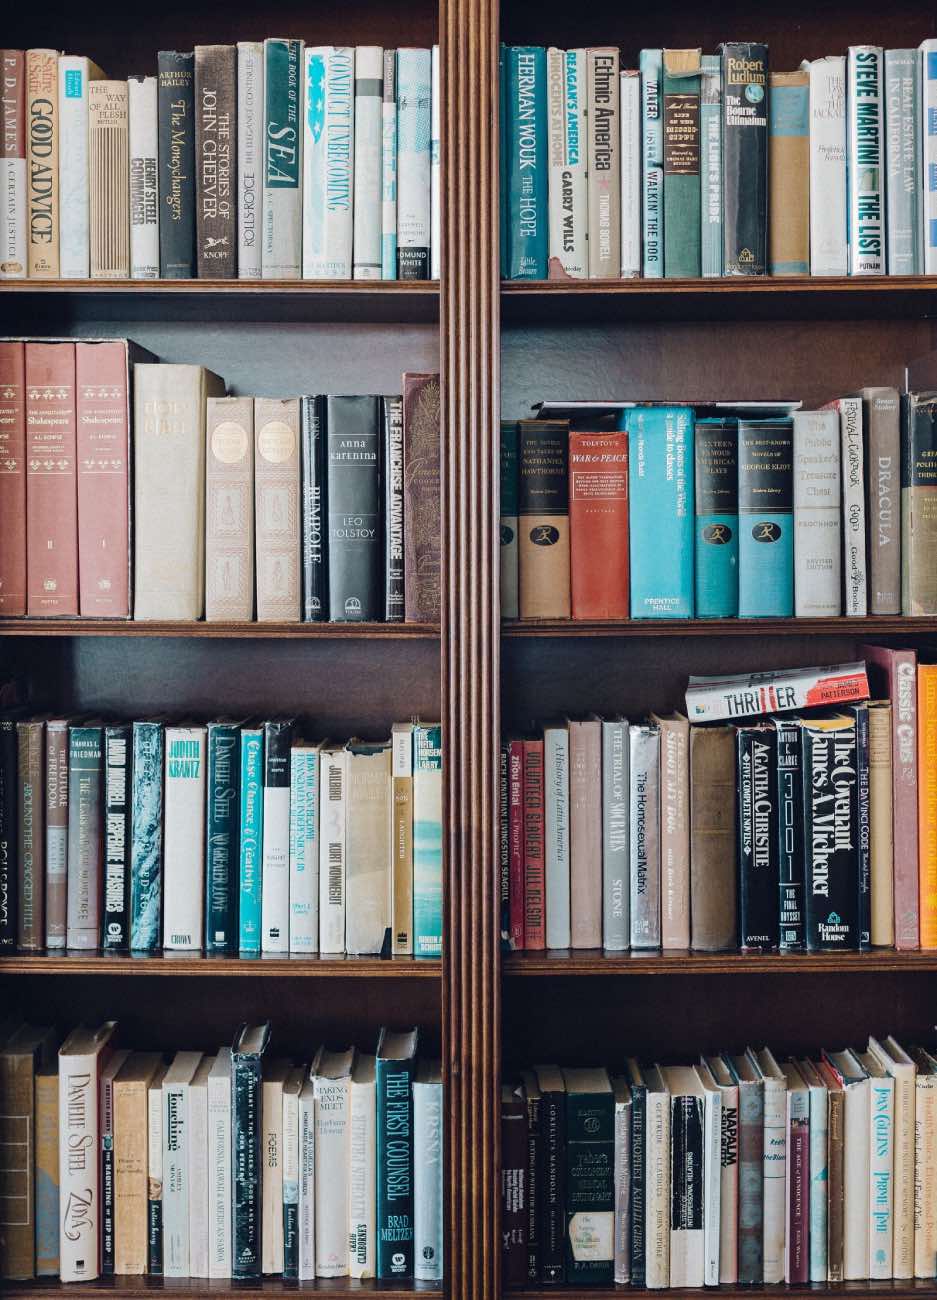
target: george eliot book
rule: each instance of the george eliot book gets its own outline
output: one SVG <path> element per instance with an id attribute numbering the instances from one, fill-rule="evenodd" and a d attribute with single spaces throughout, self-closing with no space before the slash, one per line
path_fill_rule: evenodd
<path id="1" fill-rule="evenodd" d="M 791 419 L 739 419 L 739 617 L 790 617 L 794 610 L 793 533 L 793 428 Z"/>
<path id="2" fill-rule="evenodd" d="M 739 537 L 738 494 L 738 431 L 736 418 L 704 418 L 695 422 L 695 611 L 698 618 L 736 617 L 738 610 L 738 559 Z"/>

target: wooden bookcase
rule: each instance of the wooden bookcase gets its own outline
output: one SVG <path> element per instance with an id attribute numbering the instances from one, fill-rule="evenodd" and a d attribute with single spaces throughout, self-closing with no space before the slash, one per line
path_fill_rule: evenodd
<path id="1" fill-rule="evenodd" d="M 499 1087 L 501 1068 L 540 1059 L 590 1063 L 636 1054 L 682 1055 L 747 1039 L 786 1050 L 857 1040 L 868 1030 L 931 1038 L 937 953 L 788 958 L 677 954 L 605 957 L 600 953 L 500 954 L 497 907 L 497 755 L 500 730 L 559 712 L 615 710 L 633 715 L 679 704 L 687 673 L 836 661 L 870 638 L 937 652 L 937 620 L 829 620 L 814 624 L 500 625 L 498 597 L 498 420 L 523 416 L 541 396 L 797 397 L 815 403 L 867 383 L 899 383 L 905 363 L 936 348 L 937 280 L 498 283 L 497 41 L 567 45 L 619 43 L 631 67 L 641 46 L 715 45 L 724 38 L 766 38 L 777 69 L 863 41 L 909 46 L 937 33 L 937 17 L 921 0 L 884 8 L 865 0 L 774 0 L 756 10 L 732 0 L 705 7 L 678 0 L 643 7 L 536 0 L 348 0 L 341 6 L 280 1 L 263 11 L 235 5 L 112 7 L 96 28 L 79 7 L 55 0 L 38 14 L 25 7 L 5 14 L 3 42 L 17 48 L 49 44 L 89 54 L 113 76 L 154 68 L 157 49 L 284 34 L 312 41 L 442 46 L 442 284 L 212 283 L 0 283 L 0 334 L 129 335 L 169 360 L 201 361 L 222 374 L 236 392 L 395 392 L 403 369 L 441 369 L 443 398 L 443 608 L 440 628 L 0 622 L 0 675 L 28 679 L 37 705 L 135 714 L 155 709 L 252 713 L 291 708 L 315 718 L 323 733 L 381 735 L 398 716 L 442 716 L 445 751 L 444 957 L 441 966 L 371 960 L 0 958 L 0 1005 L 64 1024 L 116 1015 L 130 1044 L 165 1047 L 223 1042 L 242 1018 L 271 1016 L 279 1048 L 308 1054 L 319 1040 L 368 1042 L 382 1023 L 418 1023 L 443 1058 L 447 1106 L 446 1293 L 459 1300 L 494 1300 L 500 1290 Z M 298 1289 L 277 1279 L 255 1286 L 107 1279 L 73 1289 L 90 1296 L 274 1295 Z M 851 1295 L 932 1293 L 933 1284 L 867 1284 L 846 1287 Z M 337 1296 L 393 1287 L 321 1282 L 298 1290 Z M 4 1287 L 10 1296 L 68 1291 L 55 1282 Z"/>

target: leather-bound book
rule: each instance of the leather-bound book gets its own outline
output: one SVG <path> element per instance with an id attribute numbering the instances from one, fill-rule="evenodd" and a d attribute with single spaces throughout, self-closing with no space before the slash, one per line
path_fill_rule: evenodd
<path id="1" fill-rule="evenodd" d="M 519 422 L 519 487 L 518 510 L 519 560 L 519 605 L 521 618 L 568 618 L 570 614 L 570 561 L 568 463 L 568 422 L 555 420 L 524 420 Z"/>
<path id="2" fill-rule="evenodd" d="M 206 422 L 206 621 L 246 621 L 252 619 L 254 603 L 254 403 L 250 397 L 208 398 Z"/>
<path id="3" fill-rule="evenodd" d="M 403 378 L 404 450 L 404 528 L 406 621 L 435 623 L 440 618 L 441 544 L 440 424 L 440 390 L 438 374 L 405 374 Z"/>
<path id="4" fill-rule="evenodd" d="M 731 726 L 701 727 L 690 728 L 690 788 L 691 792 L 690 843 L 691 948 L 701 951 L 717 951 L 734 948 L 737 943 L 737 903 L 735 833 L 736 784 L 735 779 L 735 732 Z"/>
<path id="5" fill-rule="evenodd" d="M 25 409 L 25 348 L 21 341 L 0 342 L 0 519 L 4 520 L 0 533 L 0 615 L 6 617 L 26 614 L 26 454 Z"/>
<path id="6" fill-rule="evenodd" d="M 25 348 L 27 469 L 27 612 L 32 615 L 78 616 L 78 547 L 76 469 L 75 344 L 67 342 L 48 343 L 28 342 Z"/>
<path id="7" fill-rule="evenodd" d="M 623 619 L 629 617 L 628 450 L 627 434 L 623 431 L 593 433 L 576 431 L 569 434 L 569 515 L 572 618 L 577 619 Z"/>
<path id="8" fill-rule="evenodd" d="M 279 399 L 257 398 L 254 403 L 255 469 L 256 604 L 258 621 L 300 621 L 300 495 L 299 398 Z"/>

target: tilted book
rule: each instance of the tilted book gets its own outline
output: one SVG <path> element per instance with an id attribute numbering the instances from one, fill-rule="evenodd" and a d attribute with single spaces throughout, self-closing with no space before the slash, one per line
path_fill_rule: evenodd
<path id="1" fill-rule="evenodd" d="M 302 272 L 304 279 L 352 279 L 354 180 L 354 104 L 355 48 L 342 46 L 319 46 L 305 49 L 305 64 L 303 130 L 304 134 L 302 208 L 303 215 Z"/>
<path id="2" fill-rule="evenodd" d="M 237 278 L 236 220 L 237 200 L 236 164 L 237 150 L 237 54 L 234 45 L 200 45 L 195 47 L 196 195 L 197 266 L 199 278 Z"/>
<path id="3" fill-rule="evenodd" d="M 270 1040 L 270 1023 L 255 1025 L 243 1024 L 237 1033 L 232 1046 L 232 1270 L 232 1278 L 257 1279 L 261 1276 L 261 1226 L 262 1058 Z"/>
<path id="4" fill-rule="evenodd" d="M 101 69 L 86 57 L 62 54 L 58 60 L 59 153 L 59 200 L 62 219 L 59 236 L 60 276 L 64 279 L 89 279 L 89 249 L 92 245 L 90 216 L 94 161 L 89 155 L 94 152 L 90 116 L 90 83 L 105 77 Z M 118 205 L 127 198 L 115 188 L 112 197 Z M 99 273 L 91 269 L 90 274 L 94 279 Z"/>
<path id="5" fill-rule="evenodd" d="M 869 698 L 869 685 L 864 662 L 826 667 L 782 670 L 722 677 L 690 677 L 685 698 L 688 716 L 692 722 L 705 722 L 852 702 Z"/>
<path id="6" fill-rule="evenodd" d="M 263 176 L 262 275 L 264 279 L 292 279 L 300 277 L 302 262 L 302 198 L 301 194 L 303 133 L 302 124 L 303 41 L 269 37 L 264 43 L 264 94 L 265 98 Z"/>
<path id="7" fill-rule="evenodd" d="M 237 43 L 237 175 L 236 179 L 237 245 L 237 273 L 239 279 L 260 279 L 262 271 L 262 241 L 261 237 L 263 202 L 262 175 L 264 152 L 264 52 L 263 41 L 242 41 Z"/>
<path id="8" fill-rule="evenodd" d="M 0 204 L 0 279 L 26 278 L 27 272 L 27 189 L 26 92 L 25 57 L 22 50 L 3 49 L 0 53 L 4 92 L 0 101 L 0 182 L 3 198 Z"/>
<path id="9" fill-rule="evenodd" d="M 156 76 L 131 76 L 128 81 L 130 256 L 130 278 L 135 279 L 159 279 L 159 259 L 158 130 L 158 103 L 157 80 Z"/>
<path id="10" fill-rule="evenodd" d="M 207 622 L 250 621 L 254 611 L 254 402 L 250 397 L 209 397 L 207 401 L 206 428 L 205 579 L 205 614 Z"/>
<path id="11" fill-rule="evenodd" d="M 129 147 L 129 106 L 127 81 L 93 81 L 89 88 L 90 235 L 90 271 L 92 279 L 126 279 L 130 274 Z M 66 218 L 62 232 L 69 226 Z"/>
<path id="12" fill-rule="evenodd" d="M 199 952 L 203 947 L 204 921 L 206 802 L 206 777 L 205 764 L 206 730 L 204 726 L 166 726 L 165 734 L 164 816 L 163 949 Z"/>
<path id="13" fill-rule="evenodd" d="M 381 204 L 383 61 L 383 48 L 376 46 L 359 45 L 355 50 L 354 159 L 353 249 L 353 279 L 377 280 L 381 278 L 381 252 L 382 208 Z"/>

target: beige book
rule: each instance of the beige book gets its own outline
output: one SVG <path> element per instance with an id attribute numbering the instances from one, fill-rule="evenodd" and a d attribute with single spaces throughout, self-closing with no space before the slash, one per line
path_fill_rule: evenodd
<path id="1" fill-rule="evenodd" d="M 392 730 L 391 742 L 392 754 L 392 819 L 392 951 L 394 956 L 412 956 L 413 950 L 413 723 L 394 723 Z"/>
<path id="2" fill-rule="evenodd" d="M 652 715 L 652 720 L 660 726 L 660 848 L 661 870 L 661 946 L 665 949 L 688 949 L 690 944 L 689 733 L 689 722 L 682 715 L 675 713 L 665 716 Z"/>
<path id="3" fill-rule="evenodd" d="M 808 134 L 790 134 L 778 129 L 771 131 L 768 153 L 769 165 L 769 266 L 771 275 L 807 275 L 809 264 L 809 166 L 810 140 Z M 787 87 L 807 87 L 810 76 L 806 68 L 795 72 L 770 72 L 770 92 Z"/>
<path id="4" fill-rule="evenodd" d="M 262 1087 L 262 1153 L 261 1166 L 262 1202 L 262 1230 L 261 1241 L 262 1273 L 267 1274 L 278 1274 L 283 1272 L 284 1245 L 283 1232 L 283 1163 L 282 1156 L 283 1134 L 283 1085 L 292 1068 L 292 1063 L 287 1059 L 276 1058 L 264 1063 Z"/>
<path id="5" fill-rule="evenodd" d="M 353 741 L 347 747 L 346 896 L 345 950 L 349 955 L 378 954 L 382 951 L 389 922 L 388 904 L 391 878 L 391 826 L 392 804 L 391 749 L 388 744 L 368 745 Z"/>
<path id="6" fill-rule="evenodd" d="M 915 1070 L 914 1063 L 893 1037 L 889 1036 L 882 1041 L 869 1037 L 868 1051 L 894 1080 L 893 1178 L 893 1243 L 892 1276 L 896 1279 L 911 1279 L 914 1275 L 914 1185 L 915 1163 Z"/>
<path id="7" fill-rule="evenodd" d="M 189 1258 L 190 1278 L 209 1278 L 209 1180 L 210 1176 L 209 1153 L 208 1080 L 216 1058 L 207 1055 L 202 1058 L 192 1080 L 189 1091 L 188 1138 L 189 1194 Z"/>
<path id="8" fill-rule="evenodd" d="M 671 1134 L 671 1098 L 660 1068 L 656 1065 L 642 1070 L 646 1086 L 645 1155 L 646 1181 L 645 1242 L 646 1286 L 650 1289 L 668 1288 L 670 1284 L 671 1200 L 670 1138 Z"/>
<path id="9" fill-rule="evenodd" d="M 301 584 L 300 456 L 299 449 L 299 399 L 278 399 L 256 398 L 254 406 L 255 461 L 256 612 L 257 621 L 299 622 L 300 618 Z"/>
<path id="10" fill-rule="evenodd" d="M 114 1199 L 114 1268 L 117 1275 L 141 1275 L 147 1272 L 148 1214 L 148 1112 L 147 1091 L 159 1073 L 163 1063 L 159 1053 L 132 1053 L 121 1067 L 113 1083 Z"/>
<path id="11" fill-rule="evenodd" d="M 354 1278 L 373 1278 L 375 1273 L 376 1195 L 376 1111 L 375 1056 L 367 1054 L 358 1054 L 352 1071 L 349 1102 L 350 1148 L 348 1197 L 349 1205 L 349 1275 Z"/>
<path id="12" fill-rule="evenodd" d="M 915 1048 L 910 1051 L 916 1068 L 915 1085 L 915 1190 L 914 1213 L 914 1278 L 933 1278 L 937 1272 L 937 1061 L 923 1049 Z"/>
<path id="13" fill-rule="evenodd" d="M 36 1277 L 57 1277 L 59 1270 L 59 1228 L 58 1215 L 59 1195 L 58 1086 L 58 1072 L 55 1064 L 39 1068 L 35 1076 L 35 1184 L 36 1206 Z"/>
<path id="14" fill-rule="evenodd" d="M 205 579 L 205 617 L 208 622 L 251 621 L 254 608 L 254 402 L 250 397 L 209 397 L 207 404 L 206 428 Z"/>
<path id="15" fill-rule="evenodd" d="M 129 178 L 129 102 L 127 81 L 91 80 L 88 85 L 89 129 L 90 241 L 90 274 L 92 279 L 127 279 L 130 271 Z"/>
<path id="16" fill-rule="evenodd" d="M 204 614 L 205 409 L 208 397 L 224 395 L 224 380 L 198 365 L 142 363 L 134 367 L 135 409 L 135 582 L 134 619 L 139 620 L 196 620 Z"/>
<path id="17" fill-rule="evenodd" d="M 892 709 L 890 701 L 873 701 L 868 704 L 869 738 L 869 800 L 871 879 L 871 945 L 890 947 L 894 945 L 894 845 L 893 812 Z"/>
<path id="18" fill-rule="evenodd" d="M 570 906 L 571 947 L 575 949 L 602 948 L 602 818 L 601 741 L 601 721 L 594 716 L 569 723 Z"/>
<path id="19" fill-rule="evenodd" d="M 60 271 L 59 137 L 60 125 L 58 99 L 58 52 L 50 49 L 30 49 L 25 56 L 26 107 L 27 228 L 27 269 L 29 278 L 58 278 Z"/>
<path id="20" fill-rule="evenodd" d="M 735 947 L 737 940 L 737 899 L 735 842 L 736 796 L 734 732 L 730 726 L 694 727 L 690 728 L 690 846 L 691 946 L 696 951 L 717 951 Z"/>

